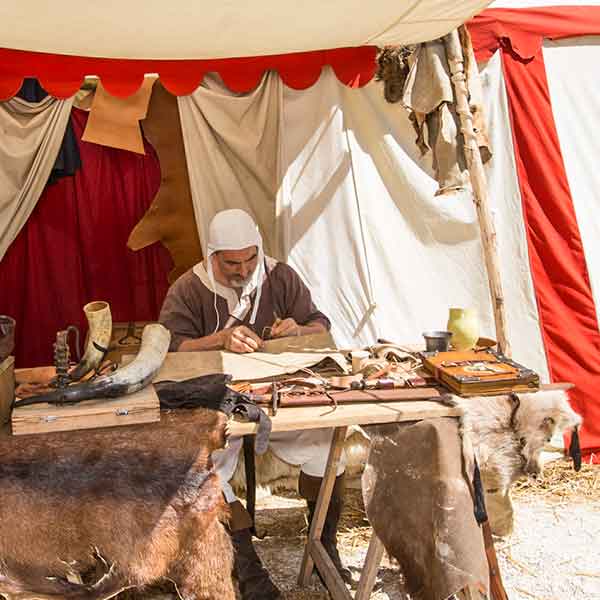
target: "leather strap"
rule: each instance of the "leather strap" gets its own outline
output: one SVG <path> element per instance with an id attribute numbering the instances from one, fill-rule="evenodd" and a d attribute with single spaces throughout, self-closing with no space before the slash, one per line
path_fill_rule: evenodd
<path id="1" fill-rule="evenodd" d="M 243 446 L 246 486 L 246 509 L 250 516 L 252 521 L 250 528 L 251 533 L 256 537 L 255 518 L 256 490 L 255 450 L 255 437 L 253 434 L 243 435 Z"/>

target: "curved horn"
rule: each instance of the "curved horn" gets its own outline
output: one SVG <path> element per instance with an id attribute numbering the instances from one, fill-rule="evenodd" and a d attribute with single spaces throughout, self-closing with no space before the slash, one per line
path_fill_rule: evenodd
<path id="1" fill-rule="evenodd" d="M 149 384 L 161 366 L 167 354 L 170 342 L 170 332 L 163 326 L 159 324 L 149 324 L 144 328 L 139 352 L 134 360 L 127 365 L 109 374 L 100 377 L 90 382 L 83 382 L 71 385 L 65 388 L 37 396 L 17 401 L 13 404 L 16 407 L 40 403 L 49 403 L 53 404 L 72 403 L 94 398 L 113 397 L 134 393 Z"/>
<path id="2" fill-rule="evenodd" d="M 112 333 L 112 318 L 109 304 L 104 301 L 94 301 L 85 305 L 83 309 L 88 321 L 89 327 L 87 339 L 87 344 L 84 355 L 78 364 L 69 372 L 68 377 L 69 381 L 77 381 L 99 366 L 105 355 L 111 339 Z"/>

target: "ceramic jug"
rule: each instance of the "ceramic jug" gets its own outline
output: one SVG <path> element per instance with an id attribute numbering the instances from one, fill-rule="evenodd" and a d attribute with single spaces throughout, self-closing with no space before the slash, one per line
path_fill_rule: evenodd
<path id="1" fill-rule="evenodd" d="M 455 350 L 462 351 L 472 349 L 476 344 L 479 338 L 479 323 L 476 310 L 472 308 L 450 308 L 447 330 L 453 333 L 450 343 Z"/>

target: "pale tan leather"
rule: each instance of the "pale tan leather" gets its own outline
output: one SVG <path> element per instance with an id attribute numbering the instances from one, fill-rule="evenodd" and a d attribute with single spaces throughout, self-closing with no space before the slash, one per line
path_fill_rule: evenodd
<path id="1" fill-rule="evenodd" d="M 139 123 L 146 116 L 150 97 L 155 78 L 146 77 L 137 92 L 126 98 L 118 98 L 108 93 L 99 80 L 92 101 L 89 115 L 83 135 L 81 140 L 105 146 L 127 150 L 140 154 L 145 154 L 144 146 Z"/>
<path id="2" fill-rule="evenodd" d="M 168 280 L 172 282 L 194 265 L 202 260 L 202 253 L 191 196 L 186 159 L 176 98 L 167 92 L 158 81 L 154 87 L 148 110 L 148 114 L 143 123 L 144 134 L 155 150 L 159 158 L 162 176 L 160 188 L 149 209 L 131 232 L 127 246 L 133 250 L 138 250 L 158 241 L 166 247 L 172 257 L 174 265 Z"/>

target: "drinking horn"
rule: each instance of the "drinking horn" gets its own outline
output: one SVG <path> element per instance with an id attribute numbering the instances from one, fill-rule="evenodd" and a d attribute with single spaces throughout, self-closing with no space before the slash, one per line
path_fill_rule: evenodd
<path id="1" fill-rule="evenodd" d="M 167 354 L 170 342 L 170 332 L 163 326 L 159 324 L 148 324 L 143 331 L 140 349 L 134 360 L 130 363 L 109 374 L 98 377 L 92 381 L 75 383 L 64 388 L 40 395 L 13 402 L 15 407 L 41 403 L 60 404 L 70 404 L 89 399 L 107 397 L 115 397 L 133 393 L 143 388 L 150 383 L 162 364 Z"/>
<path id="2" fill-rule="evenodd" d="M 86 349 L 84 355 L 80 361 L 68 374 L 68 380 L 72 382 L 77 381 L 99 366 L 107 351 L 112 335 L 112 318 L 109 304 L 104 301 L 94 301 L 85 305 L 83 309 L 89 324 Z"/>

